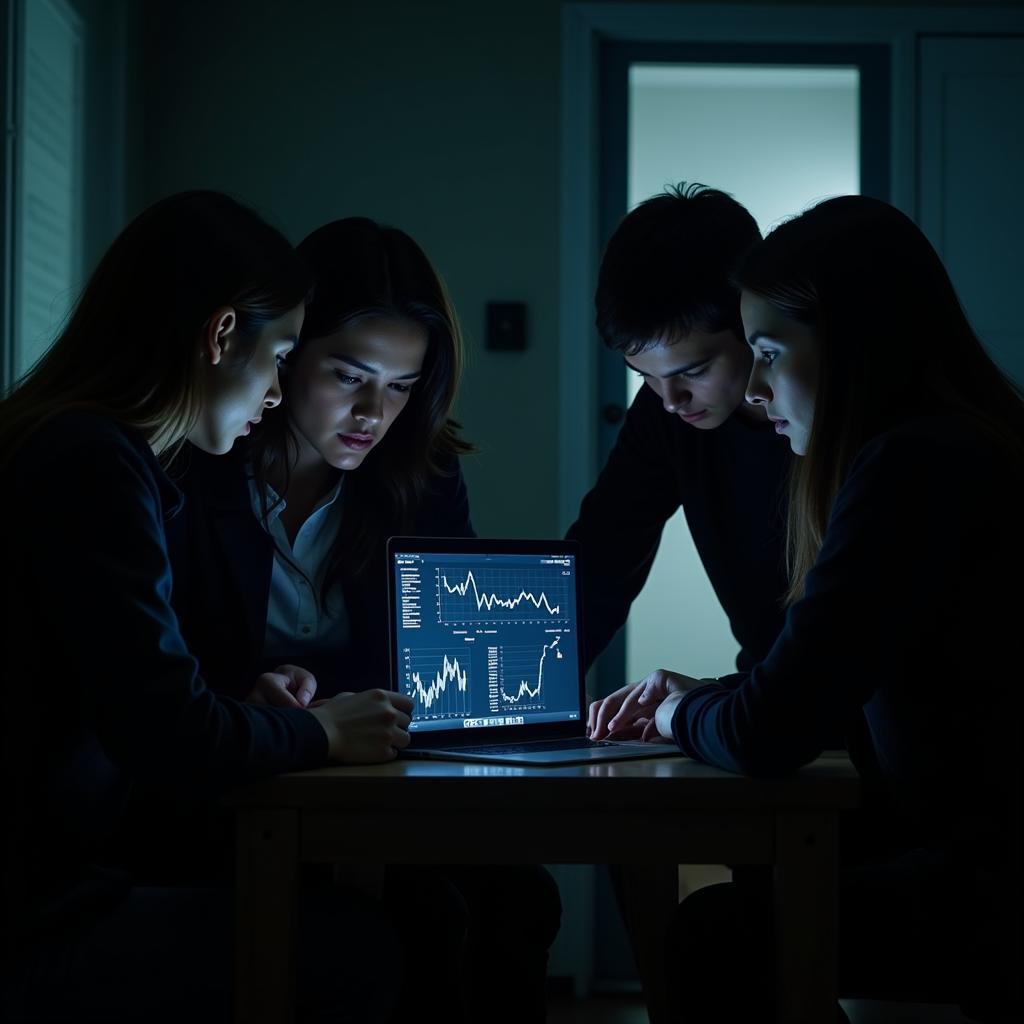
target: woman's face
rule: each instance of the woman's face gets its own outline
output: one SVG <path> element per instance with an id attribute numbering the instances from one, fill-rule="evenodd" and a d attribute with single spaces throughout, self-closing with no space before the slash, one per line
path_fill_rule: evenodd
<path id="1" fill-rule="evenodd" d="M 230 450 L 236 439 L 249 433 L 253 424 L 259 422 L 265 409 L 278 405 L 281 400 L 278 372 L 279 364 L 295 344 L 304 319 L 305 307 L 301 304 L 283 316 L 264 325 L 257 334 L 254 342 L 239 336 L 235 312 L 227 307 L 212 318 L 203 337 L 203 356 L 199 378 L 200 416 L 187 437 L 197 447 L 212 454 L 223 454 Z"/>
<path id="2" fill-rule="evenodd" d="M 747 388 L 746 398 L 749 403 L 763 406 L 778 433 L 786 435 L 795 454 L 806 455 L 814 416 L 819 354 L 817 338 L 812 328 L 784 316 L 779 310 L 760 295 L 744 290 L 741 297 L 741 313 L 747 339 L 753 350 L 754 357 Z"/>
<path id="3" fill-rule="evenodd" d="M 641 375 L 646 383 L 661 399 L 665 410 L 699 429 L 709 430 L 719 427 L 743 403 L 744 389 L 750 365 L 750 351 L 733 330 L 712 333 L 695 329 L 680 340 L 670 344 L 658 344 L 626 358 L 626 364 Z"/>
<path id="4" fill-rule="evenodd" d="M 304 448 L 315 450 L 326 463 L 339 470 L 355 470 L 380 441 L 408 402 L 412 388 L 421 375 L 428 344 L 427 331 L 420 325 L 408 320 L 366 319 L 330 335 L 306 341 L 287 368 L 287 409 L 290 421 L 299 435 Z"/>

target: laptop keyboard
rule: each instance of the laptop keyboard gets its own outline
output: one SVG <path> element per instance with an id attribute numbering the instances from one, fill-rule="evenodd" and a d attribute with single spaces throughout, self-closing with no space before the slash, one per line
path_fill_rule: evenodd
<path id="1" fill-rule="evenodd" d="M 605 741 L 594 741 L 584 738 L 577 737 L 554 740 L 542 740 L 527 742 L 519 744 L 502 744 L 459 747 L 460 751 L 483 754 L 518 753 L 524 753 L 597 748 L 615 745 Z"/>

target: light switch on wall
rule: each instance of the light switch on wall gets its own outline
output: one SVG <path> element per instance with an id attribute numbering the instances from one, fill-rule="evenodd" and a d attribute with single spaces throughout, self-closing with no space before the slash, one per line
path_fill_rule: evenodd
<path id="1" fill-rule="evenodd" d="M 521 302 L 488 302 L 486 308 L 486 346 L 487 350 L 508 351 L 521 351 L 526 349 L 526 304 Z"/>

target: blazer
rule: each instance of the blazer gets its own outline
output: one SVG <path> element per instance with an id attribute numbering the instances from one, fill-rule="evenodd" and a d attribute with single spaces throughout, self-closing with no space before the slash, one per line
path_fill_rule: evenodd
<path id="1" fill-rule="evenodd" d="M 184 496 L 183 508 L 168 526 L 168 547 L 175 578 L 172 602 L 181 622 L 182 632 L 199 661 L 211 688 L 243 699 L 260 673 L 274 667 L 265 661 L 263 652 L 274 550 L 273 540 L 252 512 L 244 449 L 216 458 L 191 448 L 175 480 Z M 388 684 L 387 582 L 384 545 L 374 556 L 376 565 L 362 581 L 346 585 L 344 595 L 349 622 L 350 642 L 338 651 L 298 657 L 295 662 L 312 671 L 318 681 L 317 697 Z M 416 513 L 414 534 L 424 536 L 473 536 L 466 488 L 458 463 L 453 462 L 447 475 L 436 476 Z"/>
<path id="2" fill-rule="evenodd" d="M 75 413 L 56 416 L 34 432 L 3 472 L 2 546 L 3 646 L 8 658 L 3 729 L 9 829 L 4 847 L 5 939 L 62 927 L 72 919 L 98 913 L 121 895 L 124 883 L 108 867 L 109 841 L 122 825 L 131 788 L 144 784 L 175 792 L 180 800 L 215 798 L 219 786 L 278 772 L 318 767 L 327 761 L 327 738 L 316 719 L 301 710 L 251 706 L 214 693 L 206 686 L 169 603 L 172 581 L 165 532 L 180 503 L 180 494 L 164 473 L 142 435 L 98 414 Z"/>

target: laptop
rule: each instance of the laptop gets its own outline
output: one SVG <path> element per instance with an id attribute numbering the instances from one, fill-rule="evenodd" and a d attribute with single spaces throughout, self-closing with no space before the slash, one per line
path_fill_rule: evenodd
<path id="1" fill-rule="evenodd" d="M 589 740 L 586 736 L 587 713 L 581 645 L 579 551 L 575 542 L 393 537 L 388 543 L 391 688 L 412 697 L 414 705 L 409 729 L 412 741 L 401 757 L 490 762 L 543 766 L 665 756 L 681 753 L 674 744 Z"/>

